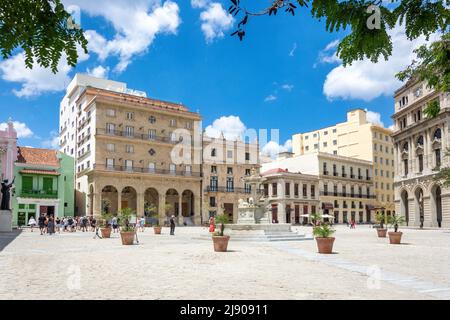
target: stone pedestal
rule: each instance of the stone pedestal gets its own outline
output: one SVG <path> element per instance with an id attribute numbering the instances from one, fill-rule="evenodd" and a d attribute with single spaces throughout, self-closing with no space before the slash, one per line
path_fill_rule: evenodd
<path id="1" fill-rule="evenodd" d="M 0 210 L 0 232 L 12 232 L 12 211 L 8 210 Z"/>
<path id="2" fill-rule="evenodd" d="M 240 207 L 238 210 L 238 216 L 237 223 L 238 225 L 255 224 L 255 212 L 256 208 L 252 207 L 243 207 L 245 208 Z"/>

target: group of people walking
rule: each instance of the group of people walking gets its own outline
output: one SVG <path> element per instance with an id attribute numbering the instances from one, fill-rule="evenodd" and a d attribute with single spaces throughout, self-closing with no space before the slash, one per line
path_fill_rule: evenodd
<path id="1" fill-rule="evenodd" d="M 28 220 L 28 225 L 31 229 L 32 233 L 35 226 L 39 227 L 40 233 L 42 235 L 46 234 L 51 235 L 56 233 L 67 232 L 73 232 L 77 231 L 87 232 L 92 231 L 93 233 L 96 229 L 97 221 L 94 216 L 86 217 L 88 216 L 76 217 L 54 217 L 54 215 L 47 215 L 41 214 L 39 215 L 37 222 L 33 216 Z"/>

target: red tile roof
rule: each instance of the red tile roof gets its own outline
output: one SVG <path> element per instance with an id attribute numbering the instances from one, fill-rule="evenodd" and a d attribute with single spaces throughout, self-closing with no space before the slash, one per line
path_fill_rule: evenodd
<path id="1" fill-rule="evenodd" d="M 261 175 L 266 175 L 278 173 L 284 173 L 289 171 L 287 169 L 275 168 L 276 169 L 271 169 L 262 173 Z"/>
<path id="2" fill-rule="evenodd" d="M 49 149 L 32 148 L 26 147 L 18 147 L 18 162 L 21 163 L 40 165 L 52 166 L 59 167 L 59 162 L 57 156 L 57 151 Z"/>

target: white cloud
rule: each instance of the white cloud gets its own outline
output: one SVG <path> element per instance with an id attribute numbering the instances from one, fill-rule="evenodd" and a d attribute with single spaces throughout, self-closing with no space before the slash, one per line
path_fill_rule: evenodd
<path id="1" fill-rule="evenodd" d="M 119 61 L 115 67 L 115 71 L 120 72 L 124 71 L 131 62 L 134 56 L 145 53 L 158 34 L 176 34 L 178 27 L 181 22 L 179 14 L 179 6 L 174 2 L 169 0 L 161 4 L 161 0 L 135 0 L 131 2 L 127 0 L 65 0 L 64 2 L 68 4 L 78 5 L 82 11 L 87 13 L 92 16 L 98 16 L 102 17 L 112 24 L 115 31 L 115 36 L 111 39 L 106 39 L 105 37 L 93 30 L 87 30 L 86 35 L 89 41 L 89 50 L 97 54 L 101 62 L 109 56 L 116 56 Z"/>
<path id="2" fill-rule="evenodd" d="M 276 100 L 277 98 L 275 95 L 271 94 L 265 98 L 264 101 L 265 102 L 271 102 Z"/>
<path id="3" fill-rule="evenodd" d="M 100 65 L 92 69 L 89 69 L 88 67 L 87 72 L 88 74 L 94 77 L 107 79 L 106 78 L 108 77 L 109 67 L 104 68 L 104 67 Z"/>
<path id="4" fill-rule="evenodd" d="M 381 117 L 380 113 L 368 110 L 369 109 L 365 109 L 366 113 L 366 117 L 367 121 L 375 125 L 377 125 L 383 127 L 384 127 L 384 123 L 381 121 Z"/>
<path id="5" fill-rule="evenodd" d="M 17 133 L 17 137 L 20 138 L 28 138 L 33 136 L 34 135 L 31 129 L 29 129 L 27 125 L 24 123 L 16 121 L 13 121 L 13 126 Z M 5 123 L 0 123 L 0 130 L 5 130 L 8 126 L 8 124 L 4 122 Z"/>
<path id="6" fill-rule="evenodd" d="M 226 139 L 234 140 L 243 136 L 247 128 L 238 116 L 229 115 L 231 116 L 223 116 L 217 119 L 210 125 L 205 128 L 205 134 L 210 137 L 215 138 L 219 138 L 222 132 Z"/>
<path id="7" fill-rule="evenodd" d="M 285 84 L 280 87 L 285 90 L 290 92 L 291 91 L 293 90 L 294 86 L 295 85 L 289 84 Z"/>
<path id="8" fill-rule="evenodd" d="M 205 37 L 207 43 L 211 43 L 215 39 L 224 37 L 224 33 L 232 28 L 234 21 L 233 16 L 226 11 L 223 7 L 221 3 L 216 2 L 212 2 L 208 0 L 191 0 L 191 7 L 200 9 L 204 10 L 200 13 L 201 29 Z"/>
<path id="9" fill-rule="evenodd" d="M 318 64 L 328 64 L 341 63 L 341 59 L 339 59 L 336 53 L 336 49 L 340 41 L 339 40 L 335 40 L 327 44 L 327 45 L 324 49 L 320 51 L 316 62 L 313 67 L 316 68 Z"/>
<path id="10" fill-rule="evenodd" d="M 296 41 L 293 45 L 293 46 L 289 53 L 289 56 L 293 57 L 295 54 L 295 52 L 297 48 L 297 44 Z"/>
<path id="11" fill-rule="evenodd" d="M 191 0 L 191 5 L 193 8 L 200 9 L 204 8 L 212 1 L 208 0 Z"/>
<path id="12" fill-rule="evenodd" d="M 292 140 L 290 139 L 285 142 L 285 143 L 280 145 L 280 144 L 274 141 L 270 141 L 265 145 L 262 147 L 261 152 L 264 155 L 272 157 L 270 158 L 274 158 L 276 157 L 278 153 L 282 152 L 291 151 L 292 149 Z"/>
<path id="13" fill-rule="evenodd" d="M 49 67 L 47 69 L 35 64 L 32 69 L 27 68 L 25 64 L 25 57 L 24 53 L 19 53 L 14 56 L 0 62 L 0 72 L 3 80 L 11 82 L 17 82 L 23 84 L 20 90 L 13 89 L 14 94 L 19 97 L 28 97 L 37 96 L 45 92 L 54 92 L 64 90 L 70 81 L 68 74 L 71 69 L 71 67 L 67 65 L 65 58 L 62 58 L 58 65 L 58 72 L 54 75 Z"/>
<path id="14" fill-rule="evenodd" d="M 44 148 L 55 149 L 59 149 L 59 136 L 57 132 L 56 131 L 52 131 L 50 132 L 50 136 L 49 138 L 44 140 L 41 142 L 41 146 Z"/>
<path id="15" fill-rule="evenodd" d="M 351 65 L 344 68 L 342 64 L 332 70 L 327 76 L 323 88 L 323 92 L 329 100 L 338 98 L 347 99 L 361 99 L 365 101 L 370 101 L 382 95 L 391 96 L 396 89 L 401 86 L 401 82 L 395 78 L 395 74 L 402 70 L 411 63 L 415 56 L 413 50 L 426 42 L 425 38 L 421 37 L 412 41 L 408 40 L 405 35 L 404 28 L 397 26 L 389 32 L 393 45 L 393 50 L 392 55 L 387 62 L 382 58 L 377 64 L 373 63 L 368 60 L 356 61 Z M 429 37 L 431 42 L 437 39 L 437 35 Z"/>

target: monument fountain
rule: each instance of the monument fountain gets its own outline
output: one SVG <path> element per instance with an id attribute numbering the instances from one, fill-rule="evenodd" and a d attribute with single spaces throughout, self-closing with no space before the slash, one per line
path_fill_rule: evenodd
<path id="1" fill-rule="evenodd" d="M 300 240 L 313 239 L 311 238 L 306 238 L 305 234 L 301 234 L 297 232 L 293 232 L 291 224 L 285 223 L 272 223 L 271 218 L 271 206 L 268 199 L 264 197 L 261 188 L 265 178 L 258 174 L 256 169 L 252 168 L 250 177 L 243 178 L 244 182 L 250 186 L 251 192 L 247 202 L 240 198 L 238 208 L 238 216 L 236 224 L 229 224 L 226 226 L 232 239 L 239 240 L 270 240 L 275 241 Z"/>

